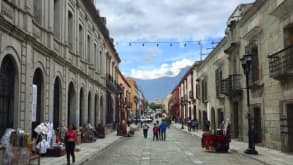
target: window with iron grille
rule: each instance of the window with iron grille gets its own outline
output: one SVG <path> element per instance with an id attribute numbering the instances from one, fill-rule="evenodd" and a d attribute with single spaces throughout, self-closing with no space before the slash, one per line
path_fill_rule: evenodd
<path id="1" fill-rule="evenodd" d="M 221 89 L 222 91 L 222 70 L 219 68 L 218 68 L 215 73 L 215 77 L 216 83 L 215 81 L 216 85 L 216 96 L 219 97 L 222 92 Z"/>
<path id="2" fill-rule="evenodd" d="M 205 79 L 207 78 L 203 79 L 201 84 L 202 84 L 201 88 L 202 86 L 202 101 L 205 102 L 207 101 L 207 79 Z"/>
<path id="3" fill-rule="evenodd" d="M 196 85 L 196 98 L 200 100 L 200 84 L 198 82 Z"/>
<path id="4" fill-rule="evenodd" d="M 252 43 L 250 43 L 246 48 L 246 52 L 250 53 L 252 56 L 251 66 L 250 70 L 249 81 L 250 79 L 250 84 L 254 82 L 259 80 L 260 79 L 259 70 L 259 62 L 258 55 L 259 57 L 258 52 L 258 45 L 254 42 Z"/>

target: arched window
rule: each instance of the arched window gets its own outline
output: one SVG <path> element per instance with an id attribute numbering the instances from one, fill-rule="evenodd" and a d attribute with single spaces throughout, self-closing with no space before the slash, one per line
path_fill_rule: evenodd
<path id="1" fill-rule="evenodd" d="M 84 99 L 83 89 L 81 87 L 80 92 L 80 96 L 79 111 L 79 124 L 81 127 L 84 123 L 85 125 L 84 118 L 84 109 L 83 111 L 84 105 L 84 101 L 83 103 Z"/>
<path id="2" fill-rule="evenodd" d="M 42 70 L 39 67 L 35 72 L 33 78 L 33 97 L 32 95 L 33 101 L 33 105 L 35 105 L 33 109 L 36 109 L 31 113 L 35 114 L 33 119 L 32 122 L 32 127 L 33 129 L 42 122 L 44 121 L 44 79 Z M 33 131 L 33 134 L 32 134 L 34 138 L 38 135 Z"/>
<path id="3" fill-rule="evenodd" d="M 67 106 L 68 104 L 67 117 L 67 125 L 72 124 L 77 124 L 75 123 L 76 121 L 76 112 L 75 114 L 76 106 L 76 96 L 74 86 L 72 82 L 70 82 L 68 90 L 68 99 Z"/>
<path id="4" fill-rule="evenodd" d="M 15 89 L 18 84 L 17 83 L 17 69 L 15 63 L 15 62 L 10 56 L 6 56 L 3 60 L 1 65 L 0 72 L 0 138 L 4 132 L 6 128 L 14 128 L 14 125 L 16 119 L 17 121 L 16 114 L 16 110 L 15 112 L 16 106 L 16 100 Z"/>
<path id="5" fill-rule="evenodd" d="M 58 128 L 60 125 L 59 126 L 61 119 L 60 121 L 61 109 L 62 111 L 61 106 L 62 95 L 61 88 L 62 90 L 61 85 L 61 81 L 59 77 L 58 76 L 55 80 L 54 85 L 54 89 L 53 93 L 54 91 L 53 98 L 53 123 L 54 129 Z"/>

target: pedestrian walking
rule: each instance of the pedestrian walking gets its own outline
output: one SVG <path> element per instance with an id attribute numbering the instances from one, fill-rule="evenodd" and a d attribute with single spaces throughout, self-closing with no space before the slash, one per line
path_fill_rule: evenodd
<path id="1" fill-rule="evenodd" d="M 161 140 L 160 137 L 161 139 L 161 135 L 160 128 L 159 128 L 158 137 L 159 140 Z M 159 127 L 160 124 L 159 120 L 156 120 L 156 125 Z"/>
<path id="2" fill-rule="evenodd" d="M 145 123 L 144 122 L 142 127 L 143 129 L 144 138 L 146 139 L 147 138 L 149 126 Z"/>
<path id="3" fill-rule="evenodd" d="M 65 145 L 67 157 L 67 164 L 70 165 L 70 156 L 72 156 L 72 161 L 74 164 L 75 160 L 75 156 L 74 152 L 75 148 L 75 142 L 77 138 L 77 134 L 75 130 L 74 131 L 74 126 L 75 125 L 71 124 L 68 126 L 68 130 L 65 133 Z"/>
<path id="4" fill-rule="evenodd" d="M 155 124 L 157 123 L 154 123 L 153 130 L 153 141 L 156 139 L 158 142 L 158 138 L 159 134 L 158 136 L 159 132 L 159 127 Z"/>
<path id="5" fill-rule="evenodd" d="M 191 119 L 189 118 L 187 121 L 188 131 L 190 132 L 191 131 L 192 123 Z"/>
<path id="6" fill-rule="evenodd" d="M 160 129 L 161 139 L 165 141 L 166 139 L 166 133 L 167 127 L 168 127 L 166 122 L 164 121 L 166 120 L 162 120 L 162 121 L 159 127 L 160 127 Z"/>

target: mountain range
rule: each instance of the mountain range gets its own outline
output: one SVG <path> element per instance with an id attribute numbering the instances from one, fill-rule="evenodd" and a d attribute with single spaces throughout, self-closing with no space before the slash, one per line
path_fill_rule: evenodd
<path id="1" fill-rule="evenodd" d="M 177 76 L 173 77 L 163 77 L 155 79 L 148 80 L 136 79 L 135 79 L 139 89 L 141 90 L 148 102 L 151 102 L 155 100 L 156 99 L 164 99 L 167 95 L 168 94 L 172 92 L 172 91 L 183 77 L 187 72 L 190 68 L 190 66 L 182 69 L 181 70 Z"/>

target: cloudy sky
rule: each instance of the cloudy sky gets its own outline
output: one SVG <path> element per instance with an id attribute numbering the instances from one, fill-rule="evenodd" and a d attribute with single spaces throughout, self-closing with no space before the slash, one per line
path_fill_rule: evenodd
<path id="1" fill-rule="evenodd" d="M 182 68 L 192 65 L 196 60 L 200 60 L 200 43 L 202 46 L 202 54 L 207 54 L 224 35 L 227 19 L 239 3 L 250 3 L 255 0 L 161 0 L 95 0 L 96 7 L 100 10 L 100 15 L 107 18 L 107 26 L 111 35 L 114 39 L 116 48 L 121 59 L 119 67 L 121 71 L 124 75 L 142 79 L 151 79 L 166 76 L 176 76 Z"/>

